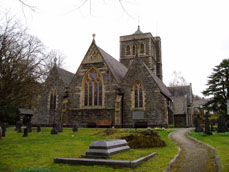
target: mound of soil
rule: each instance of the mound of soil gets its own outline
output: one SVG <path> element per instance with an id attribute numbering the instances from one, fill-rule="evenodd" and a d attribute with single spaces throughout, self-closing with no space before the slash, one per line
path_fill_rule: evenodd
<path id="1" fill-rule="evenodd" d="M 142 132 L 136 133 L 134 133 L 127 136 L 122 137 L 122 139 L 125 139 L 128 143 L 128 145 L 132 148 L 144 148 L 161 147 L 166 146 L 166 144 L 164 140 L 162 140 L 159 134 L 151 130 L 147 130 Z"/>

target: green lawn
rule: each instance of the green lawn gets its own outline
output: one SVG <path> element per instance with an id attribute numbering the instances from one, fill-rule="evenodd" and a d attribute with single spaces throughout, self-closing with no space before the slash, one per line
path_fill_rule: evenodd
<path id="1" fill-rule="evenodd" d="M 161 136 L 166 142 L 167 146 L 162 148 L 138 149 L 134 149 L 127 152 L 124 152 L 113 156 L 112 159 L 127 160 L 133 160 L 154 152 L 158 152 L 158 154 L 150 160 L 144 163 L 138 167 L 134 169 L 126 168 L 119 168 L 100 166 L 91 166 L 59 164 L 55 164 L 52 160 L 56 157 L 75 158 L 81 157 L 79 156 L 86 153 L 85 152 L 89 147 L 90 143 L 97 140 L 106 139 L 104 136 L 93 136 L 93 134 L 104 129 L 81 129 L 76 133 L 72 133 L 72 130 L 64 128 L 64 132 L 57 135 L 51 135 L 50 133 L 51 129 L 42 129 L 42 133 L 38 133 L 34 130 L 28 137 L 22 137 L 23 133 L 17 133 L 11 128 L 7 130 L 6 137 L 0 139 L 0 171 L 5 172 L 13 172 L 20 169 L 40 167 L 46 168 L 51 170 L 55 172 L 102 172 L 102 171 L 111 172 L 115 171 L 116 172 L 126 171 L 159 172 L 164 170 L 169 162 L 174 157 L 177 152 L 177 149 L 174 143 L 169 140 L 168 137 L 169 132 L 165 131 L 159 131 Z"/>
<path id="2" fill-rule="evenodd" d="M 204 135 L 206 134 L 200 133 L 196 133 L 192 130 L 189 134 L 191 136 L 197 139 L 210 145 L 216 149 L 218 154 L 219 155 L 222 168 L 222 172 L 228 172 L 229 170 L 229 132 L 225 133 L 221 133 L 213 132 L 213 135 L 209 136 Z"/>

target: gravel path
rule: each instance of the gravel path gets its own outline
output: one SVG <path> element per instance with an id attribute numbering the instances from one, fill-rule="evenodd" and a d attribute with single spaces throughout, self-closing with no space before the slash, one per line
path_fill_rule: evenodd
<path id="1" fill-rule="evenodd" d="M 173 134 L 172 132 L 171 138 L 181 149 L 181 153 L 180 155 L 172 166 L 171 171 L 172 172 L 217 172 L 217 167 L 215 163 L 215 159 L 214 155 L 213 150 L 212 150 L 203 144 L 199 143 L 196 142 L 188 137 L 187 134 L 191 129 L 189 128 L 190 129 L 184 128 L 186 129 L 177 129 Z"/>

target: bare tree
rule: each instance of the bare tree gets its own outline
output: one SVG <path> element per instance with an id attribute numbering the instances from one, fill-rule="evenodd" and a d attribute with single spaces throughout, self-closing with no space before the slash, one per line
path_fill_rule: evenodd
<path id="1" fill-rule="evenodd" d="M 77 5 L 73 5 L 73 8 L 68 12 L 74 12 L 72 11 L 78 10 L 84 6 L 88 3 L 89 5 L 89 13 L 92 14 L 92 0 L 77 0 L 75 1 L 79 3 Z M 24 14 L 25 17 L 24 8 L 24 7 L 29 8 L 34 12 L 35 12 L 37 8 L 36 6 L 30 5 L 30 3 L 25 0 L 18 0 L 22 5 L 22 10 Z M 127 16 L 135 20 L 135 17 L 134 19 L 133 15 L 130 14 L 126 8 L 123 2 L 123 0 L 118 0 L 119 3 L 121 8 Z M 99 2 L 95 2 L 95 4 L 97 3 Z"/>
<path id="2" fill-rule="evenodd" d="M 64 61 L 66 57 L 60 52 L 57 50 L 52 50 L 47 53 L 46 54 L 44 62 L 44 69 L 43 69 L 45 73 L 45 75 L 43 75 L 42 80 L 42 81 L 46 81 L 45 80 L 47 77 L 50 71 L 53 67 L 55 63 L 56 63 L 57 67 L 62 68 L 63 68 L 65 64 Z M 56 62 L 55 61 L 56 58 Z"/>
<path id="3" fill-rule="evenodd" d="M 37 38 L 28 34 L 27 34 L 26 30 L 19 28 L 17 23 L 12 20 L 8 20 L 7 22 L 1 25 L 0 30 L 0 98 L 0 116 L 4 116 L 3 111 L 5 112 L 10 109 L 15 109 L 19 107 L 23 107 L 30 108 L 35 100 L 40 86 L 39 80 L 45 73 L 43 69 L 44 64 L 43 63 L 45 55 L 43 54 L 45 48 L 41 41 Z"/>
<path id="4" fill-rule="evenodd" d="M 182 75 L 181 72 L 173 71 L 173 75 L 172 73 L 173 77 L 174 78 L 170 81 L 169 86 L 181 86 L 188 85 L 188 84 L 185 79 Z"/>

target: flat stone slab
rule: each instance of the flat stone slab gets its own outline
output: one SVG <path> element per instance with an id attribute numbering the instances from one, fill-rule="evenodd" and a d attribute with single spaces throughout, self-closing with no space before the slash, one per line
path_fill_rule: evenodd
<path id="1" fill-rule="evenodd" d="M 139 164 L 148 160 L 154 156 L 157 155 L 157 152 L 155 152 L 150 154 L 146 156 L 145 156 L 133 161 L 119 160 L 105 160 L 97 159 L 79 158 L 56 158 L 54 159 L 54 163 L 61 163 L 75 165 L 101 165 L 110 166 L 125 167 L 134 168 L 138 166 Z"/>
<path id="2" fill-rule="evenodd" d="M 85 155 L 82 155 L 82 157 L 91 158 L 110 158 L 111 156 L 112 155 L 125 151 L 129 150 L 130 148 L 127 144 L 126 140 L 122 139 L 114 139 L 110 140 L 106 140 L 96 141 L 90 144 L 89 150 L 87 150 Z"/>

